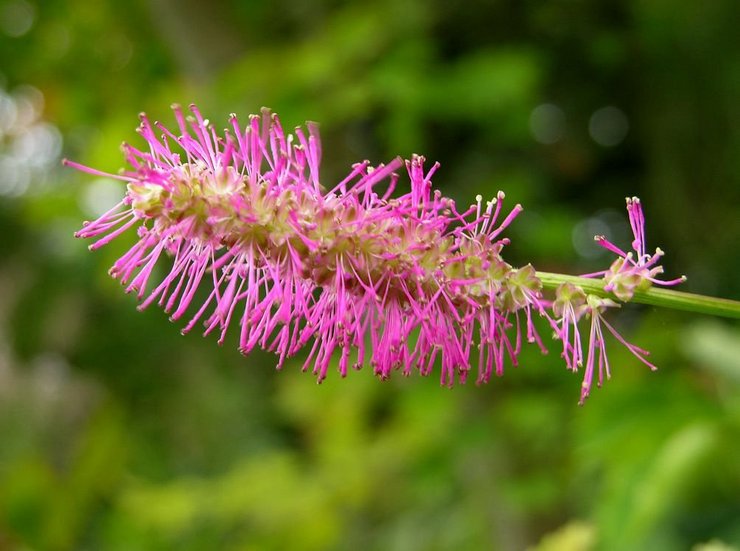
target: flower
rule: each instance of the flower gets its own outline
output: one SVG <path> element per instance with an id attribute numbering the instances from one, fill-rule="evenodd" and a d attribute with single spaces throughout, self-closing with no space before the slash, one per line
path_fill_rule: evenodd
<path id="1" fill-rule="evenodd" d="M 604 318 L 605 309 L 621 306 L 612 299 L 586 293 L 582 288 L 570 283 L 562 283 L 556 290 L 556 297 L 551 306 L 556 319 L 549 319 L 556 339 L 563 343 L 562 356 L 570 370 L 576 372 L 583 366 L 584 356 L 582 339 L 577 324 L 584 316 L 591 319 L 580 403 L 582 404 L 590 394 L 595 371 L 598 367 L 598 386 L 602 385 L 605 378 L 610 378 L 610 371 L 603 331 L 603 326 L 637 358 L 653 370 L 658 368 L 646 359 L 649 352 L 626 341 Z M 630 301 L 636 291 L 645 290 L 653 283 L 670 287 L 686 280 L 685 276 L 669 281 L 660 280 L 655 277 L 664 271 L 657 263 L 664 253 L 659 247 L 653 255 L 646 253 L 644 216 L 640 200 L 636 197 L 626 199 L 628 215 L 634 238 L 632 246 L 637 256 L 625 252 L 601 235 L 594 237 L 598 244 L 619 255 L 609 269 L 582 276 L 587 277 L 603 277 L 605 283 L 603 289 L 622 301 Z"/>
<path id="2" fill-rule="evenodd" d="M 570 370 L 577 372 L 583 365 L 584 357 L 582 339 L 577 323 L 584 317 L 590 318 L 590 324 L 584 374 L 581 390 L 580 404 L 583 404 L 590 394 L 595 370 L 598 369 L 597 385 L 601 387 L 605 378 L 609 379 L 611 374 L 606 349 L 606 344 L 603 331 L 603 326 L 637 358 L 653 370 L 658 369 L 646 359 L 649 352 L 626 341 L 609 322 L 605 320 L 603 315 L 607 308 L 619 307 L 618 303 L 610 299 L 591 294 L 587 294 L 579 287 L 570 283 L 563 283 L 556 290 L 556 298 L 553 304 L 553 313 L 558 320 L 551 323 L 555 331 L 555 335 L 563 344 L 562 356 Z"/>
<path id="3" fill-rule="evenodd" d="M 653 255 L 646 253 L 645 222 L 640 200 L 636 197 L 626 198 L 629 219 L 634 238 L 632 247 L 637 256 L 635 257 L 632 252 L 626 253 L 607 239 L 602 235 L 598 235 L 594 238 L 599 245 L 620 256 L 612 264 L 609 269 L 584 276 L 589 277 L 603 276 L 606 283 L 604 290 L 611 292 L 622 301 L 627 301 L 632 298 L 636 290 L 645 290 L 652 284 L 671 286 L 679 284 L 686 280 L 685 275 L 669 281 L 656 279 L 656 276 L 663 273 L 663 267 L 656 264 L 665 253 L 658 247 Z"/>
<path id="4" fill-rule="evenodd" d="M 217 332 L 222 343 L 230 326 L 239 326 L 239 348 L 245 355 L 257 346 L 279 354 L 278 367 L 304 347 L 309 351 L 303 370 L 311 369 L 320 382 L 325 377 L 334 352 L 338 350 L 340 374 L 369 363 L 380 378 L 388 378 L 393 371 L 430 373 L 439 361 L 443 385 L 467 379 L 475 349 L 478 357 L 478 382 L 488 381 L 493 373 L 501 374 L 507 356 L 515 365 L 521 344 L 520 316 L 524 316 L 527 341 L 541 343 L 532 321 L 532 311 L 545 314 L 541 285 L 532 266 L 514 269 L 500 255 L 508 240 L 499 236 L 522 210 L 517 204 L 501 221 L 504 193 L 483 205 L 481 199 L 461 213 L 453 201 L 432 190 L 431 178 L 439 166 L 425 170 L 423 156 L 373 167 L 366 161 L 354 165 L 346 178 L 327 191 L 320 178 L 321 147 L 317 127 L 311 123 L 289 135 L 284 132 L 277 116 L 264 109 L 243 128 L 232 114 L 229 127 L 221 137 L 194 105 L 188 118 L 179 106 L 173 106 L 178 128 L 174 132 L 142 115 L 139 131 L 147 146 L 143 151 L 124 143 L 123 151 L 130 168 L 115 176 L 69 161 L 64 163 L 86 172 L 126 181 L 127 194 L 115 207 L 81 229 L 76 236 L 97 239 L 89 248 L 99 248 L 135 226 L 140 239 L 110 268 L 110 273 L 141 300 L 141 310 L 156 301 L 175 320 L 189 315 L 183 333 L 202 323 L 205 333 Z M 396 172 L 404 166 L 410 181 L 410 192 L 393 198 L 399 177 Z M 165 262 L 169 271 L 161 280 L 155 282 L 155 266 Z M 207 289 L 205 302 L 194 305 L 197 289 Z"/>

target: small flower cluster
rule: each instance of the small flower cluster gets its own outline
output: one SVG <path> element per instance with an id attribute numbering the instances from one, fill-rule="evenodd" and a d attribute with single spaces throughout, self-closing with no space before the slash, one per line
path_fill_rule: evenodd
<path id="1" fill-rule="evenodd" d="M 623 302 L 631 300 L 636 290 L 645 290 L 652 284 L 671 286 L 679 284 L 686 280 L 685 275 L 670 281 L 659 280 L 655 277 L 663 273 L 663 267 L 657 264 L 664 253 L 660 248 L 656 248 L 655 252 L 652 256 L 646 252 L 645 230 L 645 220 L 640 201 L 637 197 L 627 198 L 626 200 L 629 219 L 634 238 L 632 245 L 636 257 L 631 253 L 626 253 L 608 240 L 602 235 L 595 236 L 595 241 L 603 247 L 619 256 L 612 264 L 608 270 L 589 274 L 585 277 L 603 276 L 605 283 L 604 290 L 612 293 Z"/>
<path id="2" fill-rule="evenodd" d="M 140 309 L 156 302 L 176 320 L 189 315 L 183 333 L 202 323 L 205 335 L 217 331 L 221 343 L 231 326 L 239 326 L 239 348 L 245 355 L 257 346 L 279 354 L 278 367 L 304 347 L 309 350 L 303 370 L 311 369 L 321 382 L 326 375 L 334 352 L 338 350 L 340 374 L 369 363 L 380 378 L 388 378 L 393 371 L 429 373 L 440 364 L 442 385 L 465 382 L 477 356 L 477 382 L 502 374 L 506 358 L 516 366 L 523 338 L 544 348 L 533 322 L 533 312 L 546 318 L 563 344 L 563 358 L 573 371 L 582 365 L 583 354 L 577 323 L 585 315 L 592 319 L 584 386 L 588 395 L 598 348 L 599 378 L 608 366 L 603 345 L 602 324 L 644 361 L 644 351 L 626 343 L 601 316 L 613 301 L 588 295 L 574 286 L 559 288 L 554 302 L 543 299 L 541 282 L 531 264 L 515 269 L 500 256 L 509 239 L 500 236 L 522 209 L 518 204 L 505 214 L 503 192 L 484 204 L 482 197 L 462 212 L 431 185 L 438 164 L 425 171 L 423 156 L 373 167 L 367 161 L 354 165 L 346 178 L 327 191 L 320 179 L 321 144 L 315 124 L 286 135 L 277 116 L 265 110 L 242 127 L 234 114 L 223 136 L 191 105 L 192 117 L 173 106 L 178 128 L 175 132 L 143 115 L 139 131 L 148 146 L 144 151 L 124 143 L 123 150 L 130 169 L 114 176 L 68 161 L 64 163 L 86 172 L 126 181 L 128 190 L 121 202 L 93 222 L 86 223 L 76 236 L 97 239 L 89 248 L 99 248 L 135 226 L 140 239 L 113 266 L 109 272 L 141 300 Z M 636 237 L 636 260 L 602 238 L 601 243 L 619 254 L 621 263 L 602 273 L 619 299 L 630 298 L 627 291 L 657 281 L 659 252 L 652 257 L 645 255 L 640 202 L 627 203 Z M 410 192 L 393 197 L 402 167 L 410 178 Z M 168 256 L 168 272 L 160 281 L 155 278 L 155 267 Z M 206 288 L 207 299 L 194 305 L 197 290 Z"/>
<path id="3" fill-rule="evenodd" d="M 569 370 L 576 371 L 583 366 L 583 348 L 577 322 L 585 316 L 591 320 L 584 375 L 580 402 L 583 403 L 590 393 L 595 369 L 598 366 L 598 386 L 602 385 L 605 377 L 610 378 L 610 371 L 602 325 L 637 358 L 652 370 L 658 369 L 647 358 L 649 352 L 626 341 L 603 316 L 607 308 L 620 306 L 614 300 L 591 294 L 587 295 L 583 289 L 568 282 L 557 287 L 552 309 L 557 320 L 553 324 L 556 338 L 562 341 L 564 359 Z M 686 280 L 685 276 L 669 281 L 660 280 L 655 277 L 663 272 L 663 267 L 656 264 L 664 253 L 658 248 L 652 256 L 646 253 L 644 216 L 640 201 L 637 197 L 626 199 L 628 215 L 634 238 L 632 245 L 637 257 L 625 252 L 601 235 L 595 237 L 596 242 L 618 256 L 608 270 L 587 274 L 582 277 L 602 277 L 604 282 L 603 290 L 611 293 L 621 301 L 626 302 L 632 299 L 636 291 L 645 291 L 653 284 L 668 286 L 676 285 Z"/>

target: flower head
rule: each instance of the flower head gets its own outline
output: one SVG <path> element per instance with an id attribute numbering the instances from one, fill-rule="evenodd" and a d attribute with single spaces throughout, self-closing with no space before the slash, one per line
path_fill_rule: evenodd
<path id="1" fill-rule="evenodd" d="M 631 252 L 626 253 L 607 239 L 602 235 L 595 236 L 596 243 L 619 256 L 612 264 L 608 270 L 589 274 L 585 277 L 603 276 L 606 283 L 604 290 L 611 292 L 621 300 L 627 301 L 632 298 L 636 290 L 645 290 L 652 284 L 671 286 L 681 283 L 686 280 L 685 275 L 669 281 L 656 279 L 658 275 L 662 274 L 664 270 L 658 263 L 664 252 L 658 247 L 652 255 L 647 252 L 645 236 L 645 221 L 640 200 L 636 197 L 626 198 L 629 219 L 634 238 L 632 245 L 635 255 Z"/>
<path id="2" fill-rule="evenodd" d="M 518 204 L 505 214 L 503 191 L 485 204 L 481 195 L 464 211 L 431 186 L 438 164 L 426 169 L 421 155 L 373 167 L 367 160 L 353 165 L 346 179 L 326 187 L 320 176 L 321 148 L 317 125 L 310 123 L 291 134 L 285 133 L 277 116 L 265 110 L 242 127 L 234 114 L 222 135 L 191 105 L 191 117 L 173 105 L 177 126 L 174 131 L 142 115 L 139 131 L 147 147 L 122 146 L 129 168 L 116 176 L 65 160 L 66 164 L 88 173 L 119 179 L 128 184 L 124 199 L 93 222 L 86 222 L 76 236 L 96 239 L 89 247 L 95 250 L 135 227 L 139 240 L 111 266 L 110 274 L 140 299 L 140 310 L 156 302 L 175 320 L 186 319 L 183 334 L 200 325 L 204 334 L 217 333 L 221 344 L 232 327 L 239 331 L 239 351 L 248 355 L 256 346 L 277 353 L 279 369 L 287 358 L 306 348 L 304 367 L 323 381 L 336 354 L 341 375 L 367 364 L 383 380 L 395 372 L 429 374 L 439 366 L 443 385 L 465 381 L 477 362 L 477 383 L 502 374 L 507 361 L 516 366 L 524 339 L 546 351 L 534 323 L 534 313 L 545 318 L 562 344 L 566 367 L 576 372 L 585 365 L 580 403 L 588 397 L 595 375 L 599 385 L 610 376 L 603 327 L 649 367 L 647 352 L 625 341 L 604 318 L 604 311 L 619 304 L 566 282 L 556 290 L 554 302 L 543 298 L 543 282 L 531 264 L 515 269 L 501 255 L 509 240 L 501 235 L 523 209 Z M 604 290 L 624 301 L 652 282 L 670 286 L 683 280 L 659 281 L 661 250 L 652 255 L 645 253 L 644 220 L 638 199 L 627 199 L 636 257 L 598 236 L 599 243 L 620 256 L 609 269 L 592 275 L 605 277 Z M 588 344 L 584 347 L 577 323 L 590 318 Z M 409 191 L 395 193 L 402 172 L 409 177 Z M 156 266 L 165 266 L 165 276 L 158 278 Z"/>
<path id="3" fill-rule="evenodd" d="M 304 366 L 323 380 L 334 352 L 338 350 L 340 374 L 369 363 L 380 378 L 388 378 L 393 371 L 430 373 L 438 361 L 443 385 L 466 380 L 475 348 L 478 356 L 478 382 L 487 381 L 492 373 L 501 374 L 506 356 L 516 363 L 520 342 L 520 312 L 525 318 L 527 340 L 539 342 L 530 313 L 545 313 L 539 282 L 531 265 L 516 271 L 500 255 L 508 240 L 499 236 L 521 210 L 519 204 L 503 217 L 503 192 L 484 205 L 481 199 L 461 213 L 453 201 L 432 190 L 431 178 L 438 166 L 425 170 L 423 156 L 373 167 L 367 161 L 354 165 L 346 178 L 326 191 L 320 179 L 321 148 L 316 124 L 286 135 L 277 116 L 265 111 L 241 127 L 235 115 L 221 137 L 193 105 L 187 118 L 179 106 L 173 106 L 178 127 L 174 131 L 143 116 L 139 132 L 147 143 L 144 151 L 124 143 L 123 151 L 130 168 L 119 175 L 107 175 L 127 182 L 127 193 L 119 204 L 77 232 L 78 237 L 96 238 L 90 249 L 101 247 L 134 226 L 140 240 L 112 266 L 110 273 L 141 300 L 140 309 L 156 302 L 175 320 L 188 316 L 183 333 L 202 323 L 205 334 L 217 332 L 222 343 L 230 326 L 239 327 L 239 349 L 246 354 L 257 346 L 279 354 L 278 366 L 305 346 L 309 351 Z M 406 167 L 411 190 L 393 198 L 400 169 Z M 162 280 L 154 280 L 155 265 L 166 262 L 169 270 Z M 197 289 L 207 288 L 207 297 L 202 304 L 194 304 Z M 101 172 L 66 160 L 68 164 L 93 175 Z"/>

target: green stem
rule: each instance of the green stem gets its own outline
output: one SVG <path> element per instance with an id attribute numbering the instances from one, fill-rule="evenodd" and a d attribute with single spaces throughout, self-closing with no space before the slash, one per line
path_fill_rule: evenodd
<path id="1" fill-rule="evenodd" d="M 740 319 L 740 301 L 718 298 L 661 288 L 651 287 L 644 291 L 635 291 L 632 301 L 639 303 L 731 318 Z M 603 290 L 604 284 L 603 280 L 545 272 L 537 272 L 537 277 L 541 280 L 544 289 L 555 290 L 560 284 L 568 282 L 580 287 L 587 293 L 609 298 L 616 299 L 613 294 Z"/>

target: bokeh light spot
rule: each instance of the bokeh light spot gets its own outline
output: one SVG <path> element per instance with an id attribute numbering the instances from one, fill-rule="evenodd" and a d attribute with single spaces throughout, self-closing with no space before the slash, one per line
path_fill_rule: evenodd
<path id="1" fill-rule="evenodd" d="M 529 123 L 531 132 L 536 141 L 543 144 L 553 144 L 559 142 L 565 136 L 566 120 L 565 115 L 561 108 L 554 104 L 544 103 L 534 108 L 531 113 Z"/>
<path id="2" fill-rule="evenodd" d="M 598 246 L 594 241 L 594 235 L 606 235 L 608 238 L 610 234 L 610 227 L 606 222 L 597 217 L 590 217 L 578 223 L 574 228 L 572 232 L 572 239 L 573 247 L 580 256 L 586 258 L 597 258 L 603 255 L 603 249 Z"/>
<path id="3" fill-rule="evenodd" d="M 10 94 L 0 89 L 0 195 L 17 196 L 24 194 L 32 183 L 36 189 L 50 181 L 51 169 L 57 165 L 62 146 L 62 136 L 57 127 L 43 120 L 41 116 L 44 108 L 44 96 L 39 90 L 31 86 L 21 85 Z"/>
<path id="4" fill-rule="evenodd" d="M 617 145 L 623 141 L 627 135 L 629 128 L 629 123 L 627 117 L 624 112 L 613 106 L 606 106 L 595 111 L 592 115 L 589 122 L 589 133 L 592 139 L 600 145 L 607 147 L 612 147 Z"/>
<path id="5" fill-rule="evenodd" d="M 12 0 L 0 8 L 0 29 L 8 36 L 15 38 L 20 37 L 29 32 L 33 25 L 36 15 L 35 8 L 28 2 L 24 0 Z"/>
<path id="6" fill-rule="evenodd" d="M 107 211 L 119 202 L 123 196 L 125 191 L 119 182 L 109 178 L 97 178 L 86 189 L 80 200 L 80 207 L 89 217 L 98 217 Z"/>

